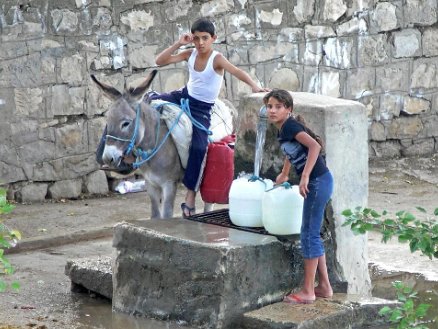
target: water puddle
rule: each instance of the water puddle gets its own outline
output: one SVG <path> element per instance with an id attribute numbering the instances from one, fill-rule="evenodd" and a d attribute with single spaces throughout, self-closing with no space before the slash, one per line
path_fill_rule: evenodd
<path id="1" fill-rule="evenodd" d="M 76 322 L 81 328 L 96 329 L 121 329 L 119 328 L 128 329 L 195 329 L 192 327 L 188 327 L 185 322 L 178 322 L 154 320 L 122 313 L 112 312 L 111 301 L 100 297 L 92 298 L 85 294 L 76 293 L 77 303 Z"/>

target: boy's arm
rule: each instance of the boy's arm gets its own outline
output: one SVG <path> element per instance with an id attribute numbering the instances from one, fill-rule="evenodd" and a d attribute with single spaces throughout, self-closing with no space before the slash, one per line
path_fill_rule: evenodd
<path id="1" fill-rule="evenodd" d="M 192 50 L 185 50 L 179 53 L 175 54 L 173 53 L 176 51 L 182 46 L 191 43 L 193 39 L 191 34 L 186 33 L 181 36 L 177 42 L 167 48 L 157 55 L 155 61 L 157 65 L 161 66 L 179 62 L 186 60 L 190 57 Z"/>
<path id="2" fill-rule="evenodd" d="M 231 74 L 251 87 L 253 92 L 267 92 L 271 90 L 268 88 L 263 88 L 258 86 L 250 76 L 249 74 L 242 70 L 238 68 L 227 60 L 221 53 L 215 58 L 214 67 L 216 71 L 224 70 Z"/>

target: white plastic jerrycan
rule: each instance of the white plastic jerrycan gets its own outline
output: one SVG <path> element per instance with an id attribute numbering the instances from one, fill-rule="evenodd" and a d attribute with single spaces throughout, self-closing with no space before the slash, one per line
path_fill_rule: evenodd
<path id="1" fill-rule="evenodd" d="M 246 176 L 235 179 L 232 183 L 229 195 L 229 216 L 232 223 L 237 226 L 254 227 L 263 227 L 262 216 L 262 198 L 266 190 L 272 188 L 273 182 L 268 179 L 262 180 L 261 178 L 254 176 Z"/>
<path id="2" fill-rule="evenodd" d="M 300 195 L 298 185 L 291 186 L 289 183 L 283 183 L 265 192 L 262 201 L 262 218 L 264 227 L 269 233 L 277 235 L 284 235 L 299 234 L 301 229 L 302 217 L 304 198 Z"/>

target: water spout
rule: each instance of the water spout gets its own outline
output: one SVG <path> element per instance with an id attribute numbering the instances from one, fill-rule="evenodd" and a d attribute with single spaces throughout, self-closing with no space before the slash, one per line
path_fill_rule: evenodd
<path id="1" fill-rule="evenodd" d="M 262 163 L 263 153 L 263 149 L 265 142 L 266 133 L 267 127 L 267 110 L 266 106 L 262 106 L 259 111 L 259 120 L 257 126 L 257 131 L 255 149 L 254 175 L 258 177 L 259 176 Z"/>

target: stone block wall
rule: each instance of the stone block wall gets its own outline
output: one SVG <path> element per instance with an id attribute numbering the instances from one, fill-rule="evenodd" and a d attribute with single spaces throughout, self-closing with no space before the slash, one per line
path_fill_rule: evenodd
<path id="1" fill-rule="evenodd" d="M 88 74 L 93 73 L 101 80 L 122 88 L 125 83 L 132 84 L 154 67 L 154 56 L 175 41 L 182 32 L 188 31 L 193 20 L 200 16 L 211 16 L 217 28 L 218 40 L 216 46 L 232 63 L 243 69 L 264 86 L 307 92 L 359 101 L 367 107 L 369 126 L 369 157 L 390 157 L 432 154 L 438 150 L 438 5 L 436 0 L 379 1 L 375 0 L 220 0 L 214 1 L 172 0 L 2 0 L 0 4 L 0 144 L 0 183 L 9 187 L 11 197 L 24 200 L 51 197 L 76 197 L 82 192 L 105 193 L 108 189 L 104 175 L 96 174 L 98 167 L 94 159 L 94 152 L 105 121 L 104 115 L 109 103 L 92 84 Z M 161 68 L 152 88 L 163 92 L 182 87 L 187 77 L 185 64 L 177 64 Z M 226 73 L 221 97 L 231 100 L 237 107 L 242 95 L 251 92 L 245 84 Z"/>

